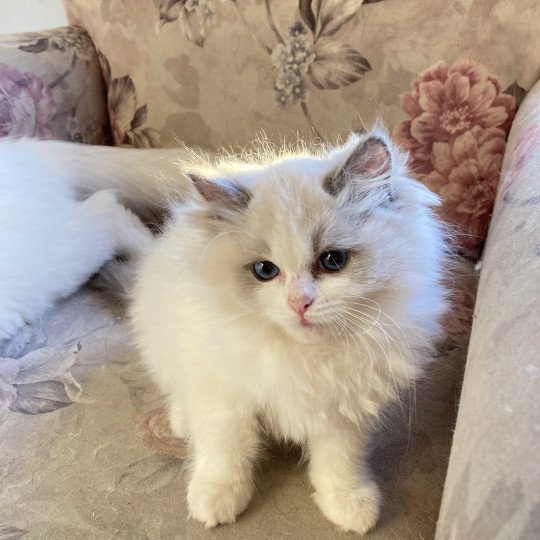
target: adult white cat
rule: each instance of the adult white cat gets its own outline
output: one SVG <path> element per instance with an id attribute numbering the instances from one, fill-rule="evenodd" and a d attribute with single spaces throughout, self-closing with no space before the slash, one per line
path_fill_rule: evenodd
<path id="1" fill-rule="evenodd" d="M 364 533 L 374 526 L 379 514 L 380 494 L 367 469 L 365 459 L 368 430 L 384 405 L 398 398 L 400 390 L 413 384 L 431 355 L 433 344 L 440 332 L 439 320 L 446 308 L 445 290 L 441 282 L 447 256 L 442 231 L 430 208 L 439 198 L 407 176 L 404 156 L 394 148 L 384 132 L 376 130 L 362 136 L 353 134 L 342 147 L 277 155 L 248 156 L 246 160 L 184 166 L 196 189 L 188 204 L 174 204 L 172 220 L 142 264 L 132 295 L 132 318 L 143 361 L 168 398 L 173 433 L 192 441 L 193 471 L 187 494 L 190 514 L 210 527 L 231 522 L 247 507 L 254 491 L 253 466 L 257 456 L 261 429 L 304 446 L 309 457 L 309 475 L 315 490 L 314 498 L 323 513 L 342 529 Z"/>
<path id="2" fill-rule="evenodd" d="M 39 316 L 57 300 L 72 293 L 116 253 L 137 250 L 151 241 L 151 235 L 134 215 L 117 202 L 113 193 L 103 188 L 122 188 L 121 198 L 126 199 L 138 210 L 145 211 L 161 202 L 167 186 L 178 181 L 178 169 L 172 160 L 180 155 L 181 150 L 162 150 L 140 151 L 81 145 L 51 141 L 19 140 L 2 139 L 0 143 L 0 341 L 7 339 L 23 324 Z"/>

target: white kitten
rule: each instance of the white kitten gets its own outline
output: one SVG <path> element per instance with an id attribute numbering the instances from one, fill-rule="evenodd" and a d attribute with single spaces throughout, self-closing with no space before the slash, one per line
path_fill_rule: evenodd
<path id="1" fill-rule="evenodd" d="M 385 404 L 398 398 L 400 390 L 413 384 L 433 351 L 433 343 L 440 333 L 439 321 L 446 308 L 446 292 L 441 282 L 446 258 L 445 244 L 441 228 L 429 207 L 438 204 L 438 197 L 407 176 L 404 156 L 394 149 L 386 134 L 378 129 L 364 136 L 352 135 L 344 146 L 315 153 L 303 152 L 195 166 L 184 165 L 195 187 L 190 203 L 173 206 L 173 218 L 142 264 L 132 296 L 131 315 L 143 361 L 169 399 L 171 424 L 176 437 L 190 437 L 195 462 L 187 494 L 190 514 L 210 527 L 231 522 L 247 507 L 253 493 L 253 465 L 257 455 L 261 427 L 281 438 L 304 444 L 310 458 L 309 475 L 315 490 L 314 498 L 323 514 L 342 529 L 364 533 L 374 526 L 379 516 L 380 494 L 366 467 L 367 431 Z"/>
<path id="2" fill-rule="evenodd" d="M 178 183 L 178 169 L 172 158 L 178 158 L 179 150 L 140 151 L 89 146 L 49 141 L 4 139 L 0 141 L 0 341 L 9 338 L 21 325 L 38 317 L 57 300 L 72 293 L 116 253 L 143 249 L 153 238 L 137 217 L 117 202 L 112 192 L 98 190 L 121 187 L 123 197 L 139 211 L 160 203 L 169 184 Z"/>

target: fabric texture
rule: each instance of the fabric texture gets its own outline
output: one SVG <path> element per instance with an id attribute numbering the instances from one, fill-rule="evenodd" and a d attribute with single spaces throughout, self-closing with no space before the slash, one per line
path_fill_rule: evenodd
<path id="1" fill-rule="evenodd" d="M 203 0 L 105 1 L 65 0 L 69 21 L 86 27 L 97 46 L 108 83 L 108 92 L 115 144 L 137 146 L 174 146 L 178 141 L 207 148 L 244 147 L 263 132 L 274 142 L 301 136 L 329 140 L 381 118 L 399 143 L 410 151 L 416 176 L 445 199 L 441 214 L 461 231 L 463 248 L 478 254 L 486 233 L 495 196 L 506 137 L 518 104 L 540 74 L 537 49 L 523 45 L 537 41 L 540 8 L 536 0 L 457 0 L 387 0 L 363 3 L 359 0 Z"/>
<path id="2" fill-rule="evenodd" d="M 107 112 L 105 91 L 96 52 L 90 37 L 81 27 L 66 27 L 43 32 L 0 36 L 0 137 L 14 137 L 25 136 L 46 139 L 55 139 L 93 144 L 111 144 L 110 124 Z"/>
<path id="3" fill-rule="evenodd" d="M 531 539 L 540 537 L 540 469 L 537 464 L 540 453 L 540 409 L 538 399 L 540 392 L 540 361 L 538 353 L 538 322 L 540 318 L 540 301 L 538 287 L 540 272 L 540 113 L 540 82 L 526 98 L 512 127 L 502 170 L 502 180 L 484 254 L 462 396 L 437 533 L 439 539 L 473 538 L 478 539 L 510 538 Z"/>

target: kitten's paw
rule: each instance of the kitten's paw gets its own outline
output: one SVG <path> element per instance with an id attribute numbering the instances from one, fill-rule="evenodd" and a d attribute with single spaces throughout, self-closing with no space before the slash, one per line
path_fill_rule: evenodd
<path id="1" fill-rule="evenodd" d="M 248 505 L 252 495 L 252 490 L 251 485 L 238 483 L 222 484 L 200 480 L 194 478 L 190 483 L 187 496 L 188 506 L 191 517 L 205 524 L 206 528 L 216 527 L 219 524 L 225 524 L 234 523 L 237 515 L 244 511 Z"/>
<path id="2" fill-rule="evenodd" d="M 315 501 L 324 515 L 341 529 L 345 531 L 353 531 L 363 535 L 373 528 L 377 523 L 380 511 L 380 493 L 376 484 L 372 482 L 363 485 L 354 490 L 336 490 L 318 491 L 313 494 Z"/>

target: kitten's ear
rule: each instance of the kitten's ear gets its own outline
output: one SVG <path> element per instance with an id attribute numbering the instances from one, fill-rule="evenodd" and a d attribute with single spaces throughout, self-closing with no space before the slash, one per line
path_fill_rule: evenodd
<path id="1" fill-rule="evenodd" d="M 336 196 L 346 188 L 356 186 L 363 189 L 368 182 L 376 182 L 382 185 L 386 184 L 389 186 L 392 168 L 392 156 L 391 143 L 383 135 L 373 134 L 365 138 L 358 140 L 358 136 L 353 135 L 346 144 L 342 151 L 346 155 L 344 163 L 325 179 L 324 187 L 331 195 Z"/>
<path id="2" fill-rule="evenodd" d="M 188 176 L 199 193 L 210 204 L 215 216 L 219 219 L 228 219 L 232 213 L 239 212 L 246 209 L 252 196 L 246 188 L 228 179 L 209 179 L 197 174 L 189 173 Z"/>

